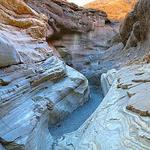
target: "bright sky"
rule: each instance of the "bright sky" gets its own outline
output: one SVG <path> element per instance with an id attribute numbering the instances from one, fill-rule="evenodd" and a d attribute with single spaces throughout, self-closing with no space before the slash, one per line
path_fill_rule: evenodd
<path id="1" fill-rule="evenodd" d="M 94 0 L 69 0 L 67 1 L 72 2 L 78 5 L 82 6 Z"/>

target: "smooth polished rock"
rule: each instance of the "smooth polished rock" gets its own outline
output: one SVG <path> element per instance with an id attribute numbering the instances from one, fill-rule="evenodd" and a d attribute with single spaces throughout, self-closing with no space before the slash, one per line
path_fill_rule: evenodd
<path id="1" fill-rule="evenodd" d="M 24 74 L 19 76 L 21 72 L 21 68 L 12 76 L 4 77 L 11 80 L 13 78 L 12 82 L 6 86 L 0 87 L 1 96 L 0 103 L 0 135 L 1 139 L 0 141 L 8 150 L 10 149 L 14 150 L 15 148 L 27 150 L 42 149 L 46 150 L 50 149 L 53 140 L 48 130 L 48 125 L 56 123 L 59 121 L 78 107 L 88 100 L 88 82 L 85 77 L 73 69 L 69 67 L 66 68 L 66 73 L 64 74 L 60 66 L 55 62 L 58 72 L 55 71 L 53 75 L 56 78 L 50 78 L 40 84 L 31 85 L 31 81 L 36 74 L 32 73 L 36 71 L 27 71 L 30 73 Z M 47 73 L 46 64 L 42 64 L 37 66 L 42 72 L 41 66 L 43 65 Z M 18 78 L 15 80 L 15 75 L 18 71 Z M 47 67 L 49 67 L 50 63 L 47 63 Z M 32 69 L 34 67 L 30 66 Z"/>
<path id="2" fill-rule="evenodd" d="M 101 76 L 101 85 L 103 93 L 105 96 L 107 94 L 113 83 L 116 78 L 117 70 L 115 69 L 111 69 L 113 70 L 109 70 L 107 73 L 103 73 Z"/>
<path id="3" fill-rule="evenodd" d="M 91 84 L 96 85 L 100 85 L 99 79 L 100 79 L 101 74 L 112 68 L 120 67 L 126 61 L 122 61 L 122 59 L 127 60 L 129 60 L 122 53 L 123 44 L 118 43 L 113 46 L 114 47 L 109 47 L 111 46 L 108 42 L 118 31 L 118 24 L 113 25 L 115 26 L 107 25 L 101 27 L 97 27 L 95 30 L 85 34 L 72 34 L 74 35 L 68 34 L 64 35 L 60 40 L 52 42 L 52 44 L 56 49 L 59 53 L 64 61 L 71 66 L 79 71 L 86 76 L 89 80 Z"/>
<path id="4" fill-rule="evenodd" d="M 88 81 L 83 75 L 68 66 L 62 61 L 58 57 L 54 56 L 52 49 L 46 42 L 47 25 L 47 21 L 44 15 L 40 15 L 28 6 L 23 1 L 13 0 L 2 0 L 0 3 L 0 37 L 5 37 L 0 40 L 5 44 L 0 44 L 6 49 L 0 49 L 0 62 L 3 66 L 0 70 L 0 145 L 0 149 L 13 150 L 48 150 L 52 149 L 53 139 L 49 131 L 49 125 L 54 124 L 58 122 L 87 101 L 89 96 Z M 20 59 L 22 63 L 20 63 L 14 61 Z M 10 63 L 8 58 L 12 58 Z"/>
<path id="5" fill-rule="evenodd" d="M 55 141 L 54 146 L 54 150 L 73 150 L 71 149 L 78 150 L 114 150 L 118 149 L 127 150 L 150 150 L 150 129 L 149 131 L 150 120 L 148 115 L 142 115 L 144 111 L 148 114 L 150 111 L 149 105 L 150 101 L 148 100 L 149 96 L 149 91 L 150 81 L 149 83 L 150 75 L 150 64 L 146 65 L 135 65 L 124 68 L 118 71 L 116 79 L 113 84 L 108 93 L 105 97 L 101 104 L 89 119 L 76 131 L 72 133 L 67 134 L 60 138 Z M 129 106 L 134 109 L 128 109 Z"/>
<path id="6" fill-rule="evenodd" d="M 44 16 L 42 16 L 37 13 L 29 7 L 22 1 L 12 0 L 5 0 L 7 1 L 1 0 L 3 1 L 0 1 L 0 30 L 1 44 L 2 42 L 0 49 L 1 54 L 0 55 L 0 61 L 4 61 L 3 64 L 6 60 L 6 65 L 2 64 L 0 66 L 6 66 L 14 64 L 18 64 L 20 62 L 25 63 L 41 61 L 47 58 L 52 55 L 52 50 L 48 45 L 45 40 L 46 38 L 46 31 L 47 33 L 46 23 L 47 21 Z"/>

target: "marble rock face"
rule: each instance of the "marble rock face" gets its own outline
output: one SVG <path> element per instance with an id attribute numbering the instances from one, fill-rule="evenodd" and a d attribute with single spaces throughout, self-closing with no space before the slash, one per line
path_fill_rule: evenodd
<path id="1" fill-rule="evenodd" d="M 150 83 L 150 64 L 146 65 L 135 65 L 124 68 L 117 72 L 116 79 L 113 84 L 108 93 L 105 97 L 101 104 L 89 119 L 76 131 L 72 133 L 67 134 L 60 138 L 55 141 L 54 148 L 56 150 L 73 150 L 71 149 L 80 150 L 125 150 L 150 150 L 150 127 L 149 129 L 150 121 L 150 100 L 149 102 L 150 93 L 149 89 Z"/>
<path id="2" fill-rule="evenodd" d="M 0 3 L 0 72 L 0 150 L 50 150 L 52 145 L 53 140 L 48 129 L 50 124 L 55 124 L 81 105 L 83 105 L 88 99 L 89 92 L 87 79 L 77 71 L 69 67 L 62 61 L 55 56 L 54 55 L 52 49 L 46 42 L 47 26 L 47 20 L 44 15 L 40 15 L 29 7 L 23 1 L 13 0 L 1 0 Z"/>

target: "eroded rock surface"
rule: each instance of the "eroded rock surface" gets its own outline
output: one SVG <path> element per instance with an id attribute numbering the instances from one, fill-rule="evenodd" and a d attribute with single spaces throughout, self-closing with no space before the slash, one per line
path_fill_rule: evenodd
<path id="1" fill-rule="evenodd" d="M 111 24 L 109 25 L 104 25 L 100 27 L 95 28 L 95 30 L 85 34 L 72 34 L 74 35 L 67 34 L 63 36 L 60 40 L 57 40 L 50 42 L 56 49 L 67 64 L 71 66 L 79 71 L 87 77 L 91 83 L 95 85 L 99 85 L 100 83 L 100 75 L 113 67 L 118 67 L 128 60 L 128 57 L 126 57 L 126 54 L 122 55 L 123 44 L 121 43 L 115 43 L 112 48 L 110 43 L 107 41 L 112 39 L 111 38 L 118 32 L 118 29 L 119 25 L 117 24 L 113 25 Z M 123 57 L 125 61 L 121 61 L 122 59 Z"/>
<path id="2" fill-rule="evenodd" d="M 150 93 L 149 89 L 150 83 L 150 64 L 141 64 L 137 60 L 138 65 L 131 65 L 123 68 L 115 73 L 116 78 L 114 82 L 113 81 L 112 73 L 110 79 L 109 73 L 103 74 L 102 79 L 103 90 L 107 93 L 101 104 L 89 119 L 76 131 L 72 133 L 63 136 L 55 141 L 54 145 L 54 149 L 58 150 L 62 150 L 64 149 L 69 150 L 73 149 L 78 150 L 92 150 L 90 149 L 99 150 L 114 150 L 118 149 L 127 150 L 150 150 L 150 132 L 149 128 L 150 122 L 150 100 L 149 102 Z M 121 56 L 127 56 L 129 61 L 133 61 L 136 55 L 138 55 L 139 59 L 147 52 L 149 52 L 149 9 L 150 1 L 146 0 L 139 0 L 134 9 L 126 18 L 120 29 L 120 35 L 115 37 L 114 41 L 120 39 L 125 47 L 121 49 L 121 53 L 115 53 L 113 58 L 121 58 L 124 64 L 125 58 Z M 149 54 L 145 58 L 146 62 L 149 63 Z M 111 46 L 107 52 L 115 46 L 114 44 L 112 48 Z M 109 87 L 111 89 L 108 91 Z"/>
<path id="3" fill-rule="evenodd" d="M 54 36 L 61 36 L 57 34 L 59 33 L 76 32 L 86 32 L 92 30 L 97 23 L 101 23 L 105 24 L 105 22 L 108 22 L 107 15 L 105 12 L 92 9 L 86 9 L 78 6 L 72 3 L 69 3 L 65 1 L 59 0 L 27 0 L 26 2 L 34 9 L 38 12 L 41 13 L 42 13 L 49 17 L 48 18 L 49 29 L 49 33 L 48 37 L 51 38 L 52 34 Z"/>
<path id="4" fill-rule="evenodd" d="M 135 6 L 134 10 L 127 15 L 120 29 L 120 33 L 122 41 L 126 46 L 126 49 L 133 47 L 141 46 L 144 50 L 144 48 L 149 48 L 149 23 L 150 17 L 149 13 L 150 11 L 149 7 L 150 5 L 150 1 L 148 0 L 139 0 Z"/>
<path id="5" fill-rule="evenodd" d="M 81 127 L 81 128 L 74 132 L 66 135 L 56 141 L 54 145 L 54 149 L 59 150 L 67 149 L 68 150 L 74 149 L 76 150 L 80 149 L 81 150 L 92 150 L 90 149 L 99 150 L 117 150 L 115 149 L 132 150 L 136 149 L 143 150 L 150 150 L 149 128 L 150 122 L 149 117 L 150 107 L 148 97 L 149 99 L 149 91 L 150 81 L 149 83 L 150 75 L 150 71 L 149 69 L 150 65 L 133 65 L 135 66 L 126 67 L 117 72 L 116 79 L 113 84 L 108 93 L 101 104 L 95 112 Z M 127 109 L 131 107 L 133 109 Z"/>
<path id="6" fill-rule="evenodd" d="M 48 129 L 49 124 L 54 124 L 62 119 L 78 107 L 88 100 L 89 92 L 87 79 L 77 71 L 65 65 L 65 63 L 53 55 L 52 48 L 46 43 L 47 27 L 47 17 L 41 14 L 41 16 L 22 1 L 14 0 L 1 0 L 0 3 L 0 72 L 0 149 L 13 150 L 50 150 L 52 145 L 53 140 Z"/>
<path id="7" fill-rule="evenodd" d="M 62 42 L 59 46 L 59 41 L 55 43 L 61 50 L 60 55 L 65 57 L 67 63 L 82 71 L 91 79 L 93 75 L 100 78 L 100 74 L 112 66 L 118 68 L 124 65 L 125 63 L 134 59 L 134 57 L 140 58 L 149 48 L 149 32 L 148 28 L 149 22 L 149 6 L 150 2 L 147 0 L 140 0 L 135 7 L 134 11 L 128 15 L 120 30 L 120 34 L 111 39 L 117 32 L 117 27 L 113 24 L 105 25 L 108 20 L 105 12 L 88 9 L 84 9 L 73 4 L 69 4 L 65 1 L 55 0 L 50 1 L 42 0 L 26 0 L 22 1 L 14 0 L 1 0 L 0 3 L 0 96 L 0 149 L 5 150 L 48 150 L 52 149 L 61 150 L 67 149 L 86 150 L 110 150 L 122 149 L 125 150 L 133 149 L 137 150 L 149 150 L 150 144 L 149 123 L 150 112 L 149 95 L 150 73 L 149 69 L 150 65 L 135 65 L 124 68 L 119 71 L 110 71 L 103 75 L 101 81 L 103 90 L 106 95 L 102 103 L 88 120 L 76 131 L 54 141 L 48 129 L 49 124 L 55 124 L 87 101 L 89 96 L 88 81 L 83 75 L 68 66 L 54 55 L 52 48 L 46 43 L 46 37 L 56 36 L 60 33 L 68 31 L 86 32 L 92 29 L 94 25 L 103 25 L 96 34 L 88 33 L 89 42 L 87 45 L 87 35 L 84 34 L 82 38 L 75 34 L 73 44 L 68 40 L 66 45 Z M 65 49 L 67 44 L 72 47 L 77 46 L 75 49 Z M 99 33 L 101 34 L 99 43 L 96 41 Z M 84 52 L 79 48 L 83 43 Z M 148 64 L 149 55 L 146 59 Z M 101 19 L 97 23 L 97 18 Z M 66 35 L 64 38 L 71 37 Z M 145 30 L 141 30 L 143 26 Z M 48 44 L 55 44 L 51 42 Z"/>
<path id="8" fill-rule="evenodd" d="M 47 56 L 52 55 L 52 49 L 50 48 L 49 47 L 45 41 L 45 37 L 47 32 L 46 25 L 47 20 L 46 20 L 44 16 L 41 16 L 25 4 L 25 3 L 21 1 L 5 0 L 7 1 L 1 0 L 0 3 L 0 8 L 1 6 L 0 13 L 0 36 L 3 40 L 4 46 L 1 47 L 1 50 L 4 54 L 7 50 L 8 52 L 3 58 L 3 60 L 8 58 L 8 56 L 12 58 L 11 63 L 5 65 L 10 65 L 15 63 L 19 63 L 18 58 L 23 63 L 36 62 L 41 61 L 49 57 Z M 19 56 L 16 54 L 19 53 Z M 14 60 L 15 58 L 15 62 L 13 62 Z"/>

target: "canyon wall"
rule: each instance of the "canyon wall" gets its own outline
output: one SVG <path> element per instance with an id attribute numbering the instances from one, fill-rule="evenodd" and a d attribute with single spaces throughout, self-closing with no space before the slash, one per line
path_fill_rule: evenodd
<path id="1" fill-rule="evenodd" d="M 94 29 L 94 22 L 100 22 L 102 19 L 107 22 L 108 21 L 107 16 L 107 15 L 105 12 L 92 9 L 86 9 L 78 6 L 72 3 L 69 3 L 65 1 L 59 0 L 26 0 L 25 2 L 35 10 L 40 13 L 45 14 L 48 18 L 48 24 L 49 32 L 48 39 L 54 36 L 54 39 L 57 35 L 59 38 L 60 34 L 60 33 L 79 32 L 86 32 Z"/>
<path id="2" fill-rule="evenodd" d="M 137 64 L 133 63 L 123 68 L 118 71 L 112 70 L 107 73 L 103 74 L 101 80 L 101 84 L 105 95 L 106 95 L 101 104 L 89 119 L 76 131 L 65 135 L 61 138 L 57 139 L 54 144 L 54 149 L 58 150 L 65 149 L 69 150 L 73 149 L 78 150 L 92 150 L 90 149 L 99 150 L 114 150 L 118 149 L 127 150 L 150 150 L 150 134 L 149 130 L 150 120 L 150 102 L 149 98 L 150 74 L 150 67 L 149 62 L 150 58 L 148 54 L 149 50 L 149 14 L 149 10 L 150 0 L 139 0 L 132 12 L 128 14 L 120 29 L 120 39 L 124 46 L 122 50 L 122 54 L 127 54 L 132 51 L 137 51 L 139 56 L 145 54 L 144 61 L 142 57 L 138 60 Z"/>
<path id="3" fill-rule="evenodd" d="M 50 150 L 52 145 L 53 140 L 48 129 L 48 125 L 56 123 L 62 119 L 88 100 L 89 95 L 88 82 L 86 78 L 81 74 L 68 66 L 54 55 L 51 47 L 47 44 L 46 39 L 47 35 L 49 35 L 48 22 L 48 18 L 43 14 L 38 13 L 31 8 L 22 0 L 1 0 L 0 3 L 0 72 L 0 149 L 13 150 Z"/>
<path id="4" fill-rule="evenodd" d="M 128 12 L 129 12 L 133 9 L 135 4 L 136 4 L 137 0 L 96 0 L 94 1 L 89 3 L 84 6 L 87 8 L 91 8 L 99 10 L 103 10 L 104 11 L 108 14 L 108 18 L 112 20 L 119 21 L 124 20 L 124 19 Z"/>
<path id="5" fill-rule="evenodd" d="M 103 100 L 101 104 L 89 119 L 76 131 L 65 135 L 61 138 L 57 139 L 54 144 L 54 150 L 61 150 L 65 149 L 69 150 L 73 149 L 78 150 L 92 150 L 90 149 L 99 150 L 120 150 L 118 149 L 127 150 L 150 150 L 150 144 L 149 135 L 150 137 L 149 129 L 150 119 L 149 121 L 150 113 L 149 88 L 150 84 L 149 80 L 150 76 L 149 74 L 150 70 L 149 69 L 150 65 L 144 64 L 146 65 L 135 65 L 123 68 L 116 73 L 116 77 L 108 93 Z M 105 80 L 108 85 L 107 81 L 108 75 Z"/>
<path id="6" fill-rule="evenodd" d="M 149 33 L 149 24 L 150 17 L 149 12 L 150 14 L 150 10 L 149 8 L 150 4 L 149 0 L 139 0 L 135 6 L 134 10 L 129 13 L 126 17 L 122 25 L 121 24 L 120 33 L 121 39 L 124 44 L 126 47 L 126 49 L 133 47 L 136 47 L 141 46 L 141 48 L 149 49 L 149 38 L 150 40 Z"/>
<path id="7" fill-rule="evenodd" d="M 84 9 L 73 4 L 69 4 L 65 1 L 55 0 L 50 1 L 48 0 L 0 0 L 0 94 L 0 150 L 48 150 L 52 149 L 61 150 L 67 149 L 68 150 L 74 149 L 79 150 L 114 150 L 118 149 L 127 150 L 150 150 L 149 118 L 150 114 L 149 88 L 150 78 L 150 65 L 142 63 L 137 65 L 130 65 L 118 71 L 112 70 L 102 75 L 101 82 L 105 97 L 102 103 L 88 120 L 75 132 L 65 135 L 58 139 L 54 140 L 49 131 L 48 126 L 54 125 L 87 101 L 89 97 L 89 93 L 88 80 L 80 73 L 67 65 L 55 55 L 52 47 L 50 47 L 46 41 L 64 32 L 86 32 L 93 29 L 93 27 L 97 22 L 97 18 L 105 22 L 109 21 L 106 14 L 102 11 L 96 11 L 92 9 Z M 103 49 L 102 61 L 99 63 L 99 56 L 93 66 L 99 65 L 105 67 L 107 63 L 118 65 L 130 51 L 138 52 L 138 57 L 142 56 L 145 52 L 149 52 L 149 12 L 150 0 L 139 0 L 132 12 L 128 14 L 120 29 L 120 33 L 115 37 L 122 43 L 108 47 L 103 40 L 110 36 L 114 35 L 115 31 L 107 26 L 105 30 L 101 29 L 100 33 L 104 32 L 100 45 Z M 144 60 L 149 63 L 149 55 Z M 89 47 L 89 55 L 92 54 Z M 90 64 L 96 58 L 90 60 Z M 90 67 L 89 62 L 85 63 Z M 104 59 L 108 60 L 106 64 Z M 104 64 L 100 63 L 104 60 Z"/>

